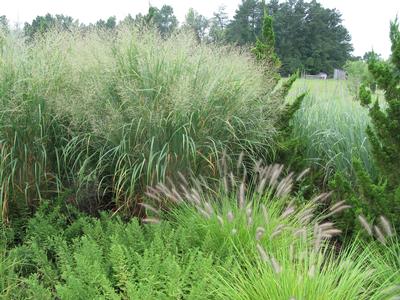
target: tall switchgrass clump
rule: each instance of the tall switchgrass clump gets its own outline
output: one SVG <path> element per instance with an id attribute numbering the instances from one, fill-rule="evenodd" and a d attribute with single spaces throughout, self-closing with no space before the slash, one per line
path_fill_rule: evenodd
<path id="1" fill-rule="evenodd" d="M 275 82 L 261 64 L 245 51 L 226 47 L 200 44 L 191 36 L 184 33 L 177 34 L 166 40 L 151 30 L 123 27 L 114 32 L 90 31 L 63 32 L 51 31 L 29 43 L 10 35 L 2 35 L 0 49 L 0 190 L 1 219 L 7 222 L 13 214 L 21 215 L 28 214 L 43 199 L 66 192 L 66 199 L 90 211 L 96 211 L 100 208 L 111 208 L 138 213 L 136 203 L 141 201 L 140 193 L 146 185 L 165 180 L 166 176 L 173 177 L 178 171 L 212 175 L 216 172 L 216 162 L 224 149 L 235 155 L 244 151 L 254 157 L 273 156 L 275 124 L 284 103 L 272 95 Z"/>
<path id="2" fill-rule="evenodd" d="M 324 182 L 329 181 L 336 172 L 340 172 L 352 181 L 355 177 L 355 172 L 353 164 L 353 160 L 359 160 L 362 166 L 373 177 L 377 177 L 377 171 L 371 159 L 371 147 L 365 130 L 370 123 L 368 111 L 352 100 L 352 96 L 348 90 L 346 81 L 339 81 L 299 80 L 294 86 L 289 96 L 289 100 L 295 95 L 301 92 L 308 91 L 302 106 L 293 119 L 293 136 L 298 139 L 302 147 L 302 155 L 308 164 L 323 171 Z"/>

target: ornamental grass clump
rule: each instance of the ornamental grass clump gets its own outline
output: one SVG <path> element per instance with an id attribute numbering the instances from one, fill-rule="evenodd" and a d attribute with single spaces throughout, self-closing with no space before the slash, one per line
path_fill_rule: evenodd
<path id="1" fill-rule="evenodd" d="M 237 156 L 243 151 L 256 158 L 265 158 L 273 156 L 275 146 L 276 122 L 285 105 L 273 93 L 275 81 L 262 63 L 257 63 L 251 53 L 229 47 L 198 43 L 191 35 L 178 33 L 165 40 L 152 30 L 132 27 L 121 27 L 115 31 L 51 31 L 29 42 L 11 35 L 2 36 L 0 48 L 0 196 L 1 218 L 6 222 L 11 220 L 13 215 L 29 214 L 43 200 L 64 194 L 68 201 L 88 212 L 95 213 L 102 209 L 113 209 L 130 214 L 140 214 L 138 203 L 146 185 L 154 184 L 181 171 L 214 176 L 217 162 L 224 149 Z"/>
<path id="2" fill-rule="evenodd" d="M 368 112 L 359 105 L 357 101 L 352 101 L 352 96 L 347 90 L 347 81 L 318 81 L 301 79 L 294 84 L 288 99 L 290 102 L 294 96 L 307 90 L 309 91 L 303 102 L 302 106 L 293 119 L 293 135 L 297 140 L 300 146 L 299 155 L 305 164 L 310 166 L 315 170 L 320 170 L 325 185 L 338 173 L 343 174 L 350 182 L 355 183 L 355 170 L 353 164 L 353 158 L 358 159 L 365 170 L 373 177 L 377 177 L 377 171 L 371 159 L 372 151 L 366 132 L 366 128 L 370 123 Z"/>
<path id="3" fill-rule="evenodd" d="M 231 265 L 220 268 L 214 283 L 218 286 L 218 299 L 321 299 L 371 299 L 388 287 L 381 271 L 376 271 L 371 265 L 370 252 L 364 251 L 357 240 L 346 245 L 336 244 L 336 237 L 342 233 L 331 220 L 333 215 L 340 214 L 349 207 L 343 200 L 330 206 L 328 200 L 330 193 L 320 195 L 305 204 L 291 194 L 292 188 L 305 177 L 306 171 L 298 176 L 286 171 L 282 165 L 265 165 L 258 163 L 251 169 L 242 167 L 241 172 L 224 172 L 219 181 L 212 187 L 200 178 L 194 179 L 183 178 L 177 183 L 159 184 L 148 189 L 147 194 L 152 203 L 145 206 L 152 220 L 169 220 L 188 230 L 190 244 L 206 253 L 216 253 L 218 259 L 231 261 Z"/>

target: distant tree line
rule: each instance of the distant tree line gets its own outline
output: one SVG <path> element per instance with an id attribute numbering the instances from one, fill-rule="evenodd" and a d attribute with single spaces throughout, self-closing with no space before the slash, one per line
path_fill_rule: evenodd
<path id="1" fill-rule="evenodd" d="M 276 51 L 282 63 L 281 71 L 285 74 L 290 74 L 300 69 L 310 73 L 316 73 L 321 71 L 332 73 L 334 68 L 341 68 L 350 57 L 353 49 L 349 33 L 342 23 L 341 13 L 336 10 L 324 8 L 316 1 L 306 2 L 302 0 L 291 0 L 281 3 L 277 0 L 272 0 L 265 5 L 263 1 L 253 0 L 243 0 L 233 19 L 227 27 L 225 37 L 227 41 L 242 45 L 255 42 L 260 33 L 263 12 L 266 8 L 273 19 L 276 42 Z"/>
<path id="2" fill-rule="evenodd" d="M 180 25 L 171 6 L 165 5 L 160 8 L 150 7 L 147 14 L 128 15 L 125 19 L 117 23 L 116 17 L 111 17 L 106 20 L 99 20 L 95 23 L 86 25 L 80 23 L 69 16 L 48 14 L 44 16 L 38 16 L 30 23 L 24 23 L 23 31 L 28 41 L 33 39 L 37 34 L 41 34 L 56 26 L 64 30 L 71 30 L 75 28 L 100 28 L 106 30 L 113 30 L 122 24 L 128 23 L 152 25 L 158 29 L 161 36 L 165 38 L 177 30 L 192 30 L 199 42 L 229 43 L 241 46 L 254 45 L 261 34 L 264 12 L 267 11 L 272 18 L 275 35 L 275 50 L 281 62 L 281 74 L 286 75 L 302 70 L 311 73 L 317 73 L 321 71 L 332 73 L 334 68 L 341 68 L 350 57 L 353 49 L 349 33 L 342 23 L 341 13 L 335 9 L 327 9 L 315 0 L 308 2 L 301 0 L 289 0 L 281 3 L 277 0 L 271 0 L 267 3 L 259 0 L 242 0 L 232 19 L 229 19 L 224 7 L 219 8 L 209 20 L 191 8 L 188 12 L 182 25 Z M 3 15 L 0 19 L 0 27 L 8 28 L 8 21 Z"/>

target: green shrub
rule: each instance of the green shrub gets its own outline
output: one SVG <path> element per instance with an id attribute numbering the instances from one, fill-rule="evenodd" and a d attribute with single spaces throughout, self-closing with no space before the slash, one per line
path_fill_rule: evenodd
<path id="1" fill-rule="evenodd" d="M 363 105 L 369 106 L 369 112 L 372 124 L 367 129 L 368 138 L 371 144 L 372 155 L 375 163 L 380 172 L 381 178 L 379 181 L 369 177 L 366 171 L 359 166 L 357 176 L 360 187 L 360 198 L 364 205 L 361 207 L 365 214 L 372 218 L 378 218 L 381 211 L 384 210 L 384 215 L 389 218 L 398 230 L 400 223 L 399 217 L 400 207 L 400 98 L 400 32 L 397 20 L 391 23 L 390 37 L 392 42 L 392 54 L 390 61 L 386 62 L 373 57 L 369 61 L 369 69 L 377 83 L 379 88 L 384 91 L 386 103 L 384 109 L 381 109 L 378 99 L 371 105 L 372 100 L 371 93 L 362 86 L 360 90 L 361 101 Z M 371 205 L 367 205 L 372 203 L 372 207 L 382 207 L 378 211 L 371 209 Z"/>
<path id="2" fill-rule="evenodd" d="M 376 83 L 368 69 L 368 63 L 361 60 L 355 61 L 349 61 L 345 64 L 344 69 L 346 71 L 347 79 L 347 85 L 350 92 L 354 99 L 359 100 L 359 87 L 362 83 L 364 84 L 374 91 L 376 90 Z"/>

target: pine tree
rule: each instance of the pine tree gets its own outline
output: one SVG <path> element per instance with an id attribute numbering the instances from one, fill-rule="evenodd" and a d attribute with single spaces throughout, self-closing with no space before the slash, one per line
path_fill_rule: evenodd
<path id="1" fill-rule="evenodd" d="M 278 142 L 279 146 L 279 150 L 277 151 L 276 160 L 291 165 L 290 157 L 297 151 L 298 141 L 291 137 L 293 126 L 291 121 L 296 112 L 300 109 L 301 105 L 306 94 L 304 93 L 298 96 L 293 103 L 286 103 L 285 100 L 291 87 L 298 77 L 298 73 L 295 73 L 288 79 L 284 81 L 280 87 L 276 89 L 272 96 L 276 102 L 280 102 L 282 109 L 277 119 L 276 126 L 279 133 Z M 273 27 L 273 18 L 269 15 L 267 10 L 265 10 L 262 28 L 262 32 L 260 38 L 257 38 L 255 46 L 252 51 L 257 60 L 266 65 L 266 73 L 268 73 L 269 77 L 274 79 L 277 85 L 282 79 L 279 74 L 279 70 L 281 63 L 275 51 L 275 35 Z"/>
<path id="2" fill-rule="evenodd" d="M 261 33 L 262 29 L 263 16 L 265 5 L 264 1 L 254 0 L 242 0 L 242 2 L 239 6 L 232 20 L 227 27 L 227 40 L 232 43 L 239 45 L 253 44 Z"/>
<path id="3" fill-rule="evenodd" d="M 381 201 L 382 196 L 373 200 L 380 201 L 380 205 L 389 205 L 385 210 L 388 211 L 393 222 L 399 227 L 400 221 L 398 215 L 400 211 L 400 35 L 398 19 L 391 23 L 390 36 L 392 44 L 392 54 L 388 62 L 379 59 L 373 54 L 369 61 L 369 69 L 377 83 L 379 88 L 384 91 L 386 103 L 384 110 L 381 108 L 378 99 L 371 106 L 372 100 L 372 96 L 368 89 L 363 85 L 360 89 L 360 97 L 361 103 L 369 108 L 372 125 L 367 128 L 367 132 L 372 148 L 372 152 L 374 160 L 380 171 L 385 183 L 380 185 L 375 184 L 365 176 L 365 171 L 359 170 L 358 177 L 363 194 L 368 197 L 375 190 L 380 186 L 384 186 L 387 194 L 385 195 L 386 201 Z"/>
<path id="4" fill-rule="evenodd" d="M 281 64 L 279 59 L 275 52 L 275 34 L 273 28 L 273 18 L 269 15 L 267 10 L 264 11 L 264 16 L 262 28 L 262 32 L 260 37 L 256 39 L 255 47 L 252 50 L 252 52 L 255 56 L 257 60 L 265 62 L 269 65 L 273 67 L 274 70 L 278 70 Z M 277 81 L 279 81 L 280 77 L 278 73 L 275 76 Z"/>
<path id="5" fill-rule="evenodd" d="M 6 16 L 5 15 L 1 15 L 0 18 L 0 30 L 7 32 L 9 31 L 9 21 L 8 21 Z"/>
<path id="6" fill-rule="evenodd" d="M 369 69 L 376 80 L 379 88 L 385 92 L 385 98 L 387 105 L 385 111 L 382 110 L 377 99 L 370 109 L 370 114 L 372 122 L 372 127 L 368 127 L 368 135 L 372 146 L 374 158 L 382 173 L 388 180 L 388 184 L 393 188 L 400 186 L 400 84 L 400 34 L 397 20 L 391 24 L 391 31 L 390 36 L 392 43 L 392 55 L 389 62 L 378 60 L 374 55 L 369 61 Z M 371 102 L 371 94 L 363 85 L 360 90 L 360 99 L 366 106 Z"/>
<path id="7" fill-rule="evenodd" d="M 199 42 L 203 41 L 206 35 L 206 31 L 209 26 L 209 22 L 206 17 L 200 14 L 192 8 L 191 7 L 185 17 L 185 21 L 183 27 L 184 28 L 193 32 L 198 42 Z"/>
<path id="8" fill-rule="evenodd" d="M 275 52 L 275 36 L 273 28 L 273 21 L 272 17 L 268 13 L 266 9 L 264 12 L 264 16 L 262 30 L 261 38 L 257 38 L 255 46 L 252 51 L 258 60 L 270 59 L 274 63 L 276 67 L 280 67 L 280 62 Z"/>
<path id="9" fill-rule="evenodd" d="M 217 12 L 214 12 L 213 17 L 210 21 L 209 38 L 209 40 L 216 43 L 220 43 L 225 41 L 226 39 L 226 28 L 228 24 L 229 20 L 228 15 L 226 12 L 226 8 L 222 5 L 218 10 Z"/>
<path id="10" fill-rule="evenodd" d="M 172 7 L 168 5 L 163 5 L 161 9 L 153 8 L 154 9 L 150 12 L 151 14 L 152 21 L 162 37 L 165 38 L 169 37 L 177 28 L 178 26 L 178 21 L 175 15 L 174 16 L 174 11 Z"/>

